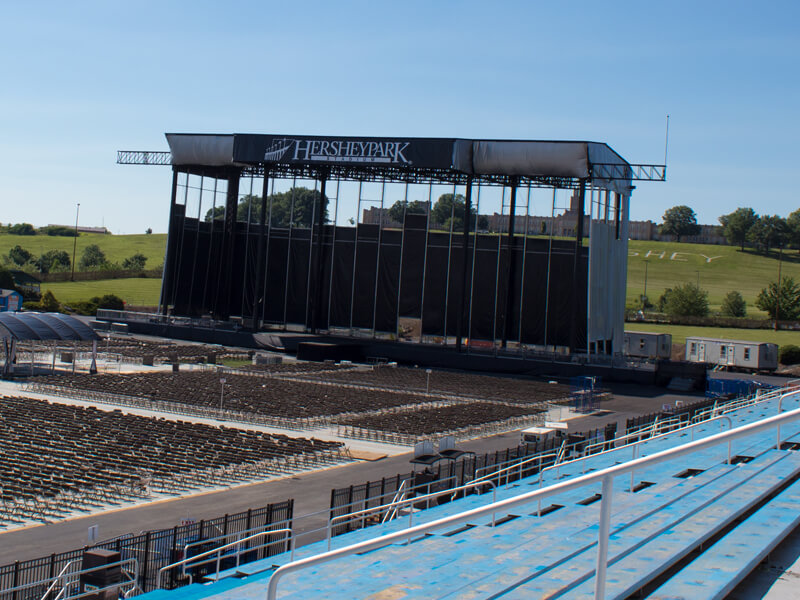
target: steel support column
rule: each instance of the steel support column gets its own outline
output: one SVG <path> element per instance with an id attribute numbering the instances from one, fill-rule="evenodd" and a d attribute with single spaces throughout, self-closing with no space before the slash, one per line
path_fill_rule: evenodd
<path id="1" fill-rule="evenodd" d="M 317 238 L 312 258 L 313 292 L 310 296 L 311 301 L 310 322 L 312 332 L 316 334 L 321 327 L 321 314 L 324 268 L 325 261 L 324 240 L 324 229 L 327 206 L 326 190 L 327 172 L 323 171 L 320 175 L 320 191 L 319 208 L 317 212 Z M 311 243 L 314 244 L 313 228 Z"/>
<path id="2" fill-rule="evenodd" d="M 218 289 L 218 293 L 221 297 L 217 304 L 217 318 L 224 320 L 230 318 L 230 305 L 234 256 L 237 222 L 240 169 L 233 169 L 228 173 L 227 181 L 225 219 L 223 233 L 223 250 L 221 259 L 222 285 Z"/>
<path id="3" fill-rule="evenodd" d="M 167 296 L 168 291 L 165 284 L 167 282 L 174 286 L 174 270 L 173 263 L 175 259 L 174 250 L 171 245 L 174 240 L 173 226 L 175 215 L 175 210 L 177 195 L 178 171 L 173 167 L 173 172 L 171 194 L 171 201 L 169 215 L 168 236 L 165 250 L 164 267 L 165 267 L 161 285 L 159 308 L 160 314 L 166 314 L 168 301 Z"/>
<path id="4" fill-rule="evenodd" d="M 510 188 L 509 222 L 507 236 L 507 250 L 508 256 L 507 260 L 506 281 L 505 289 L 506 295 L 506 302 L 503 320 L 503 327 L 501 347 L 505 348 L 511 333 L 511 326 L 513 321 L 511 317 L 513 309 L 514 295 L 514 276 L 516 260 L 514 248 L 515 216 L 516 206 L 517 178 L 511 177 L 508 182 Z"/>
<path id="5" fill-rule="evenodd" d="M 262 188 L 262 193 L 259 220 L 259 235 L 257 249 L 256 277 L 251 315 L 253 328 L 258 329 L 260 325 L 259 322 L 264 302 L 264 296 L 263 289 L 265 277 L 265 270 L 264 263 L 267 210 L 267 202 L 269 179 L 269 171 L 265 169 Z"/>
<path id="6" fill-rule="evenodd" d="M 585 315 L 578 315 L 578 296 L 577 292 L 579 280 L 579 274 L 581 257 L 583 248 L 583 226 L 585 207 L 585 194 L 586 180 L 581 179 L 578 191 L 578 201 L 576 209 L 576 234 L 574 250 L 573 271 L 572 277 L 571 312 L 572 317 L 570 328 L 570 352 L 575 352 L 578 350 L 577 345 L 577 322 L 585 320 Z"/>
<path id="7" fill-rule="evenodd" d="M 469 297 L 466 296 L 467 281 L 469 274 L 468 266 L 469 250 L 470 223 L 472 219 L 471 205 L 472 189 L 472 176 L 468 177 L 466 185 L 465 198 L 462 251 L 462 274 L 460 290 L 460 308 L 457 318 L 456 347 L 459 352 L 461 351 L 463 334 L 463 324 L 465 319 L 465 315 L 469 313 L 469 307 L 471 304 L 472 290 L 470 289 Z"/>

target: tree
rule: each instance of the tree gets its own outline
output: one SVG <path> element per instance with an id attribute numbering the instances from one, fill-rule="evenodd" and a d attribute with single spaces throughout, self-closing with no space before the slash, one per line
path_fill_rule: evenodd
<path id="1" fill-rule="evenodd" d="M 688 235 L 697 235 L 700 231 L 700 227 L 697 223 L 696 216 L 693 210 L 689 206 L 681 205 L 670 208 L 666 211 L 662 218 L 662 224 L 660 228 L 660 233 L 668 235 L 675 235 L 676 241 L 680 242 L 680 237 Z"/>
<path id="2" fill-rule="evenodd" d="M 8 234 L 19 235 L 36 235 L 36 231 L 32 224 L 26 223 L 20 223 L 13 225 L 9 225 L 8 230 Z"/>
<path id="3" fill-rule="evenodd" d="M 463 230 L 465 207 L 465 199 L 463 195 L 459 194 L 446 193 L 441 195 L 433 207 L 431 213 L 431 222 L 448 230 L 459 231 Z M 484 216 L 477 218 L 477 229 L 482 230 L 488 228 L 488 219 Z M 477 215 L 476 210 L 473 206 L 470 213 L 474 219 Z"/>
<path id="4" fill-rule="evenodd" d="M 153 232 L 152 228 L 148 227 L 145 231 L 145 234 L 149 235 L 153 233 Z"/>
<path id="5" fill-rule="evenodd" d="M 19 245 L 16 245 L 9 251 L 8 256 L 11 261 L 16 265 L 21 267 L 28 263 L 34 257 L 31 253 Z"/>
<path id="6" fill-rule="evenodd" d="M 388 215 L 391 220 L 402 224 L 404 221 L 404 217 L 405 213 L 423 214 L 427 213 L 427 203 L 420 201 L 413 201 L 409 202 L 401 200 L 397 200 L 388 210 Z"/>
<path id="7" fill-rule="evenodd" d="M 747 239 L 748 233 L 759 217 L 751 208 L 739 208 L 730 214 L 720 216 L 719 219 L 723 229 L 723 234 L 731 245 L 740 245 L 743 252 Z"/>
<path id="8" fill-rule="evenodd" d="M 105 265 L 107 262 L 105 254 L 96 243 L 88 246 L 83 250 L 79 264 L 80 270 L 86 270 L 99 268 Z"/>
<path id="9" fill-rule="evenodd" d="M 34 261 L 34 265 L 40 273 L 47 273 L 68 270 L 72 264 L 68 253 L 62 250 L 51 250 L 44 253 Z"/>
<path id="10" fill-rule="evenodd" d="M 700 288 L 694 283 L 686 283 L 665 292 L 663 306 L 663 311 L 672 316 L 694 316 L 703 317 L 708 315 L 708 293 Z"/>
<path id="11" fill-rule="evenodd" d="M 777 320 L 794 320 L 800 318 L 800 284 L 796 284 L 792 278 L 784 276 L 780 281 L 780 287 L 776 282 L 772 282 L 766 287 L 761 290 L 756 300 L 756 306 L 760 309 L 768 314 L 770 318 L 775 319 L 777 313 Z"/>
<path id="12" fill-rule="evenodd" d="M 788 231 L 788 242 L 800 251 L 800 208 L 790 214 L 786 220 Z"/>
<path id="13" fill-rule="evenodd" d="M 51 290 L 48 290 L 43 293 L 40 303 L 42 310 L 46 312 L 59 312 L 60 304 L 55 297 Z"/>
<path id="14" fill-rule="evenodd" d="M 734 317 L 746 317 L 746 303 L 740 292 L 735 290 L 728 293 L 723 300 L 721 308 L 721 314 L 725 316 Z"/>
<path id="15" fill-rule="evenodd" d="M 147 259 L 147 257 L 141 253 L 136 253 L 130 257 L 123 260 L 122 267 L 125 270 L 139 271 L 144 270 Z"/>
<path id="16" fill-rule="evenodd" d="M 785 245 L 789 238 L 789 229 L 786 220 L 776 215 L 763 215 L 757 220 L 750 229 L 748 233 L 748 241 L 760 251 L 768 254 L 772 247 L 781 246 Z"/>
<path id="17" fill-rule="evenodd" d="M 0 267 L 0 289 L 8 289 L 12 290 L 15 289 L 15 285 L 14 281 L 13 276 L 9 270 Z"/>
<path id="18" fill-rule="evenodd" d="M 309 227 L 317 221 L 316 211 L 319 205 L 320 192 L 303 187 L 296 187 L 284 192 L 270 195 L 267 199 L 267 211 L 271 216 L 271 225 L 277 227 L 288 227 L 290 220 L 295 227 Z M 261 212 L 261 196 L 251 195 L 246 195 L 239 202 L 237 206 L 237 220 L 246 222 L 249 218 L 251 223 L 259 223 Z M 205 221 L 210 222 L 214 220 L 223 219 L 225 215 L 225 206 L 221 205 L 208 210 L 205 216 Z M 328 221 L 328 211 L 326 207 L 325 220 Z"/>

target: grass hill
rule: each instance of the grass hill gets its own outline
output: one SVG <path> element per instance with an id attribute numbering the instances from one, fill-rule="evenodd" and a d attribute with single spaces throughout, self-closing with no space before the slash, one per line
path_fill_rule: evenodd
<path id="1" fill-rule="evenodd" d="M 81 233 L 77 239 L 76 261 L 80 260 L 83 249 L 92 244 L 98 245 L 105 254 L 108 261 L 121 263 L 125 259 L 139 252 L 147 257 L 146 268 L 155 268 L 163 263 L 166 244 L 166 234 L 152 234 L 122 235 Z M 6 257 L 10 249 L 18 245 L 31 252 L 35 257 L 51 250 L 65 250 L 72 257 L 74 238 L 38 234 L 33 236 L 12 235 L 2 231 L 0 235 L 0 257 Z"/>
<path id="2" fill-rule="evenodd" d="M 712 311 L 718 310 L 726 293 L 732 290 L 739 290 L 747 302 L 749 315 L 764 316 L 755 306 L 755 300 L 760 290 L 778 277 L 778 252 L 772 252 L 768 257 L 749 250 L 742 252 L 737 247 L 649 241 L 631 241 L 629 245 L 627 303 L 632 305 L 637 302 L 645 287 L 645 264 L 647 268 L 647 295 L 654 303 L 666 288 L 687 282 L 699 282 L 701 288 L 708 291 Z M 51 289 L 58 299 L 69 302 L 107 293 L 115 293 L 131 304 L 156 305 L 161 282 L 157 280 L 136 278 L 80 282 L 48 283 L 42 289 Z M 163 264 L 167 234 L 112 235 L 82 234 L 77 238 L 77 258 L 80 259 L 82 249 L 96 243 L 105 253 L 109 261 L 119 262 L 139 251 L 146 256 L 148 269 Z M 22 236 L 0 233 L 0 256 L 6 256 L 12 247 L 20 245 L 35 255 L 54 249 L 65 250 L 72 256 L 73 238 L 42 235 Z M 782 273 L 800 282 L 800 254 L 794 250 L 783 253 Z"/>
<path id="3" fill-rule="evenodd" d="M 645 282 L 645 268 L 647 268 L 647 296 L 654 304 L 666 288 L 689 282 L 699 283 L 701 289 L 708 291 L 710 308 L 718 311 L 725 295 L 732 290 L 738 290 L 747 302 L 748 314 L 754 316 L 766 316 L 754 306 L 757 295 L 769 282 L 777 280 L 778 268 L 778 252 L 773 252 L 768 256 L 748 250 L 742 252 L 738 247 L 650 241 L 629 241 L 627 303 L 632 306 L 644 292 Z M 784 251 L 781 268 L 782 275 L 794 277 L 795 281 L 800 281 L 800 254 L 795 250 Z"/>

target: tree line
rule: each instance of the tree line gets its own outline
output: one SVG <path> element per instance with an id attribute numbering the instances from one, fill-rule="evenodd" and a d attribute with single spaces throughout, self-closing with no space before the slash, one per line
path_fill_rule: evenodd
<path id="1" fill-rule="evenodd" d="M 302 187 L 295 187 L 283 192 L 267 195 L 265 222 L 274 227 L 311 227 L 318 219 L 316 212 L 319 208 L 321 196 L 320 191 Z M 461 194 L 446 193 L 441 195 L 431 208 L 431 222 L 444 229 L 458 231 L 463 229 L 465 209 L 465 197 Z M 262 196 L 249 194 L 242 197 L 237 206 L 237 221 L 261 223 Z M 429 202 L 416 200 L 410 201 L 398 200 L 389 207 L 387 213 L 391 221 L 402 223 L 406 214 L 427 214 Z M 220 205 L 209 209 L 203 218 L 207 222 L 224 219 L 226 206 Z M 478 215 L 473 207 L 470 214 L 477 219 L 477 230 L 484 230 L 488 228 L 489 222 L 487 217 Z M 324 222 L 329 223 L 329 212 L 326 207 Z"/>
<path id="2" fill-rule="evenodd" d="M 775 215 L 758 215 L 752 208 L 744 207 L 719 217 L 722 234 L 730 244 L 740 246 L 742 251 L 748 246 L 767 255 L 771 249 L 791 246 L 800 249 L 800 209 L 793 212 L 786 218 Z M 700 231 L 694 211 L 689 206 L 681 205 L 670 208 L 664 213 L 659 230 L 663 235 L 674 235 L 677 242 L 684 236 L 697 235 Z"/>
<path id="3" fill-rule="evenodd" d="M 37 256 L 19 245 L 15 245 L 2 260 L 8 267 L 31 270 L 43 274 L 69 271 L 72 266 L 70 255 L 65 250 L 50 250 Z M 80 271 L 105 270 L 116 270 L 141 271 L 145 269 L 147 257 L 138 251 L 120 263 L 110 262 L 101 248 L 95 244 L 91 244 L 83 249 L 77 267 Z"/>

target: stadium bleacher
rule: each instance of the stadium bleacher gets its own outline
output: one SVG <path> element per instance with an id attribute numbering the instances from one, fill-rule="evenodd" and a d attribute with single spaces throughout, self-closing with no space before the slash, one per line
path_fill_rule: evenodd
<path id="1" fill-rule="evenodd" d="M 798 522 L 800 466 L 800 391 L 783 389 L 746 402 L 708 409 L 706 420 L 643 439 L 637 442 L 562 463 L 534 476 L 503 485 L 491 484 L 492 494 L 474 494 L 425 510 L 409 509 L 419 498 L 375 511 L 380 515 L 395 513 L 399 518 L 299 548 L 294 552 L 247 564 L 209 578 L 216 582 L 143 595 L 146 600 L 204 598 L 219 600 L 267 598 L 270 579 L 277 585 L 277 598 L 568 598 L 597 597 L 598 580 L 606 598 L 626 598 L 635 593 L 654 598 L 723 598 Z M 604 509 L 610 514 L 608 544 L 599 544 L 601 523 Z M 597 578 L 598 552 L 607 552 L 605 575 Z M 322 563 L 330 543 L 332 553 L 352 553 Z M 779 435 L 774 421 L 783 420 Z M 673 458 L 653 455 L 667 451 Z M 719 436 L 732 436 L 729 444 Z"/>

